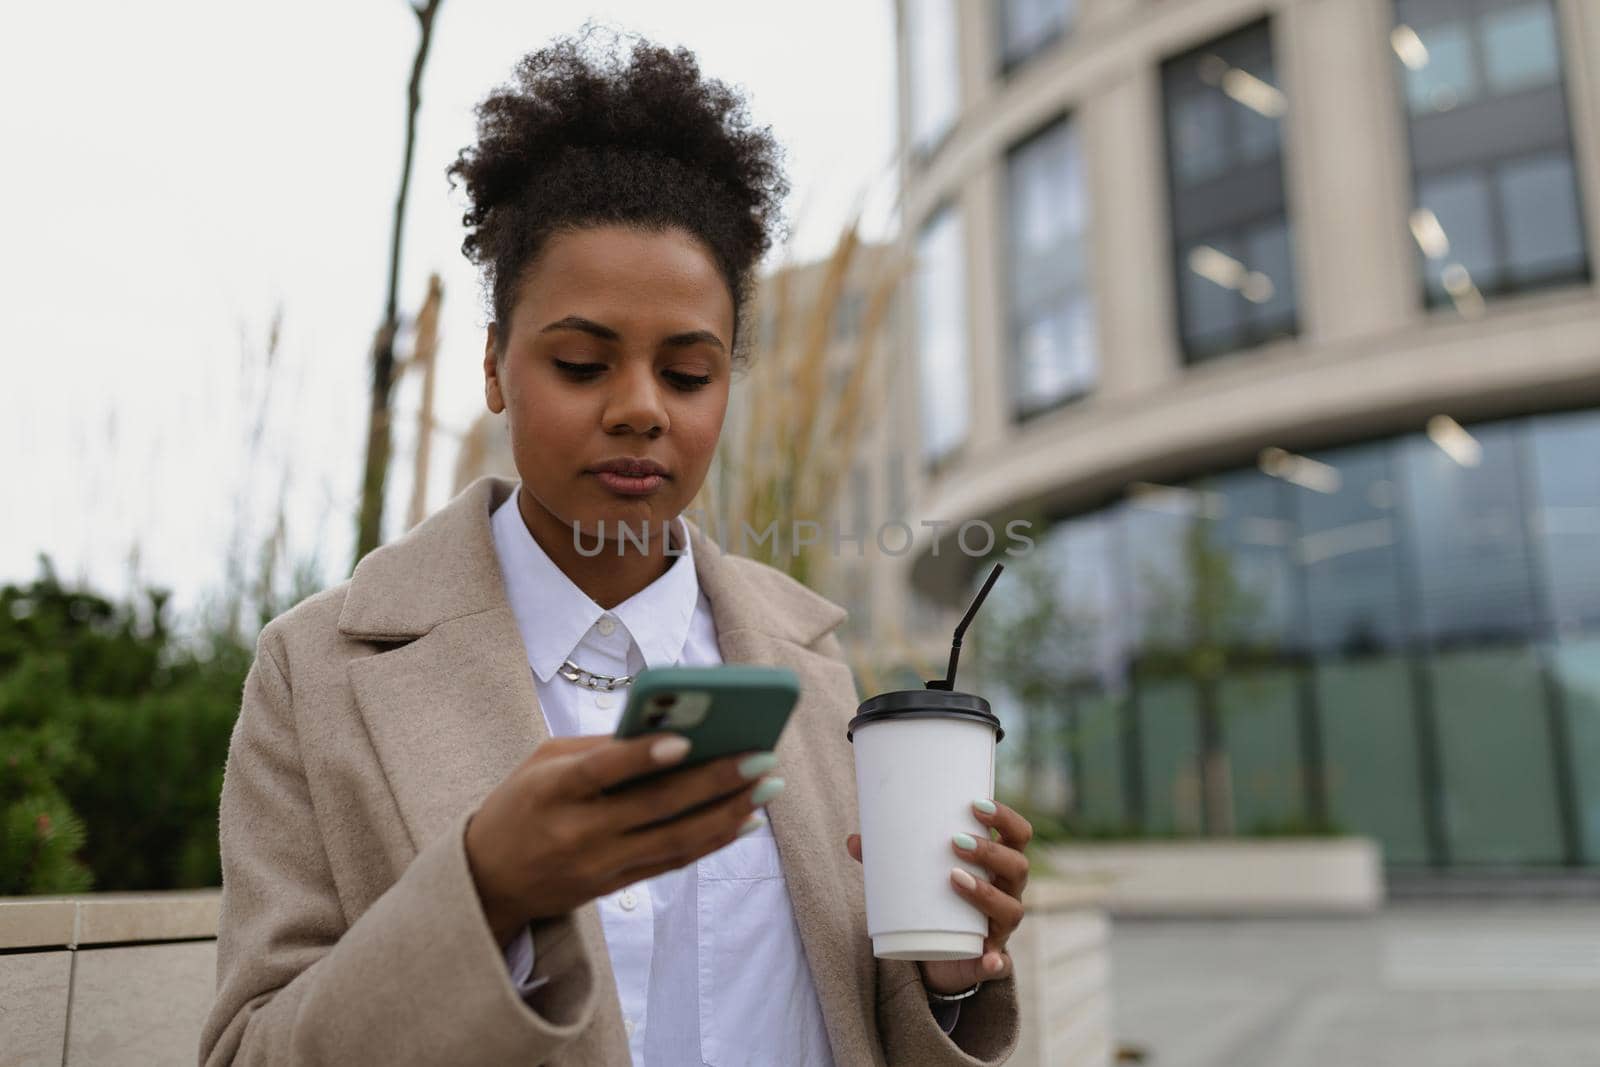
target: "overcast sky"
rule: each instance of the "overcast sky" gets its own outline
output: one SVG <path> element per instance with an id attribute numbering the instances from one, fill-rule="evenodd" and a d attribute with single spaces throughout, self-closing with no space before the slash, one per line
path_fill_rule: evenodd
<path id="1" fill-rule="evenodd" d="M 416 42 L 416 21 L 405 0 L 28 3 L 11 12 L 0 47 L 0 322 L 7 354 L 0 392 L 1 581 L 31 578 L 44 551 L 63 575 L 121 593 L 135 580 L 172 587 L 187 606 L 218 586 L 238 507 L 250 537 L 264 536 L 283 494 L 295 556 L 319 555 L 329 581 L 344 577 L 353 541 L 353 507 L 364 433 L 368 345 L 382 308 L 391 217 L 403 142 L 404 92 Z M 531 3 L 526 0 L 444 0 L 425 76 L 403 262 L 401 305 L 415 311 L 432 270 L 445 282 L 438 413 L 446 425 L 466 427 L 481 409 L 482 303 L 474 269 L 460 256 L 462 193 L 449 191 L 443 170 L 474 137 L 473 105 L 506 79 L 520 56 L 591 18 L 696 52 L 705 73 L 744 88 L 755 120 L 771 124 L 788 151 L 798 251 L 820 256 L 866 188 L 881 202 L 894 142 L 892 11 L 888 0 L 817 0 L 803 5 L 712 2 Z M 250 465 L 244 443 L 262 378 L 270 378 L 269 421 L 259 459 Z M 444 502 L 456 445 L 437 441 L 431 508 Z M 282 306 L 283 328 L 277 363 L 263 376 L 261 358 L 274 308 Z M 391 475 L 400 501 L 410 492 L 409 427 Z M 416 411 L 414 385 L 399 393 L 401 419 Z"/>

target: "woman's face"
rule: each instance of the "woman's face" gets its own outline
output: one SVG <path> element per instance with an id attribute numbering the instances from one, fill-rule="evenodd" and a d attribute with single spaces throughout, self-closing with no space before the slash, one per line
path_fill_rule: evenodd
<path id="1" fill-rule="evenodd" d="M 521 281 L 509 323 L 490 325 L 484 363 L 487 405 L 494 413 L 506 412 L 516 468 L 537 512 L 528 521 L 557 520 L 570 532 L 575 524 L 592 540 L 602 519 L 608 541 L 617 539 L 619 523 L 641 534 L 678 515 L 693 499 L 704 480 L 720 434 L 728 399 L 734 312 L 730 291 L 706 248 L 683 230 L 650 231 L 607 225 L 552 236 Z M 597 472 L 598 465 L 617 459 L 649 459 L 665 471 L 660 477 L 633 480 Z M 503 360 L 495 360 L 497 329 L 508 329 Z"/>

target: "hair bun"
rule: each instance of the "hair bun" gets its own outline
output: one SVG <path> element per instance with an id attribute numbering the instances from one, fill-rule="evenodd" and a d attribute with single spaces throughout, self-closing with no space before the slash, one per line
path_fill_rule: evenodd
<path id="1" fill-rule="evenodd" d="M 452 190 L 460 177 L 469 195 L 462 252 L 484 270 L 498 320 L 509 315 L 508 277 L 512 283 L 551 232 L 563 226 L 609 222 L 680 226 L 702 239 L 713 252 L 734 293 L 736 308 L 745 301 L 750 273 L 778 235 L 782 200 L 790 188 L 782 170 L 782 151 L 768 128 L 753 125 L 741 96 L 721 81 L 704 78 L 693 53 L 586 26 L 577 37 L 563 38 L 519 60 L 510 82 L 492 92 L 477 107 L 477 144 L 462 150 L 447 171 Z M 618 46 L 621 35 L 634 40 L 626 60 Z"/>

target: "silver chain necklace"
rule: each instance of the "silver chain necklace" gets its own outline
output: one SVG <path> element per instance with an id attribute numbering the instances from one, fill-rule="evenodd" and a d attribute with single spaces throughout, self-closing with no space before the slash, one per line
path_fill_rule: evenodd
<path id="1" fill-rule="evenodd" d="M 590 690 L 609 692 L 627 685 L 633 681 L 633 675 L 609 676 L 588 671 L 574 664 L 570 659 L 565 659 L 556 672 L 562 677 Z"/>

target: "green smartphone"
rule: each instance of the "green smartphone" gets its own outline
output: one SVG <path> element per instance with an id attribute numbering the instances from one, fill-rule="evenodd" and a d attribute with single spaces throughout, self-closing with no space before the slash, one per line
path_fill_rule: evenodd
<path id="1" fill-rule="evenodd" d="M 765 666 L 729 665 L 709 667 L 674 667 L 647 669 L 635 676 L 615 737 L 622 740 L 654 732 L 675 732 L 691 741 L 690 754 L 681 762 L 663 770 L 630 779 L 605 791 L 615 793 L 655 778 L 733 754 L 773 750 L 799 697 L 799 679 L 791 669 Z"/>

